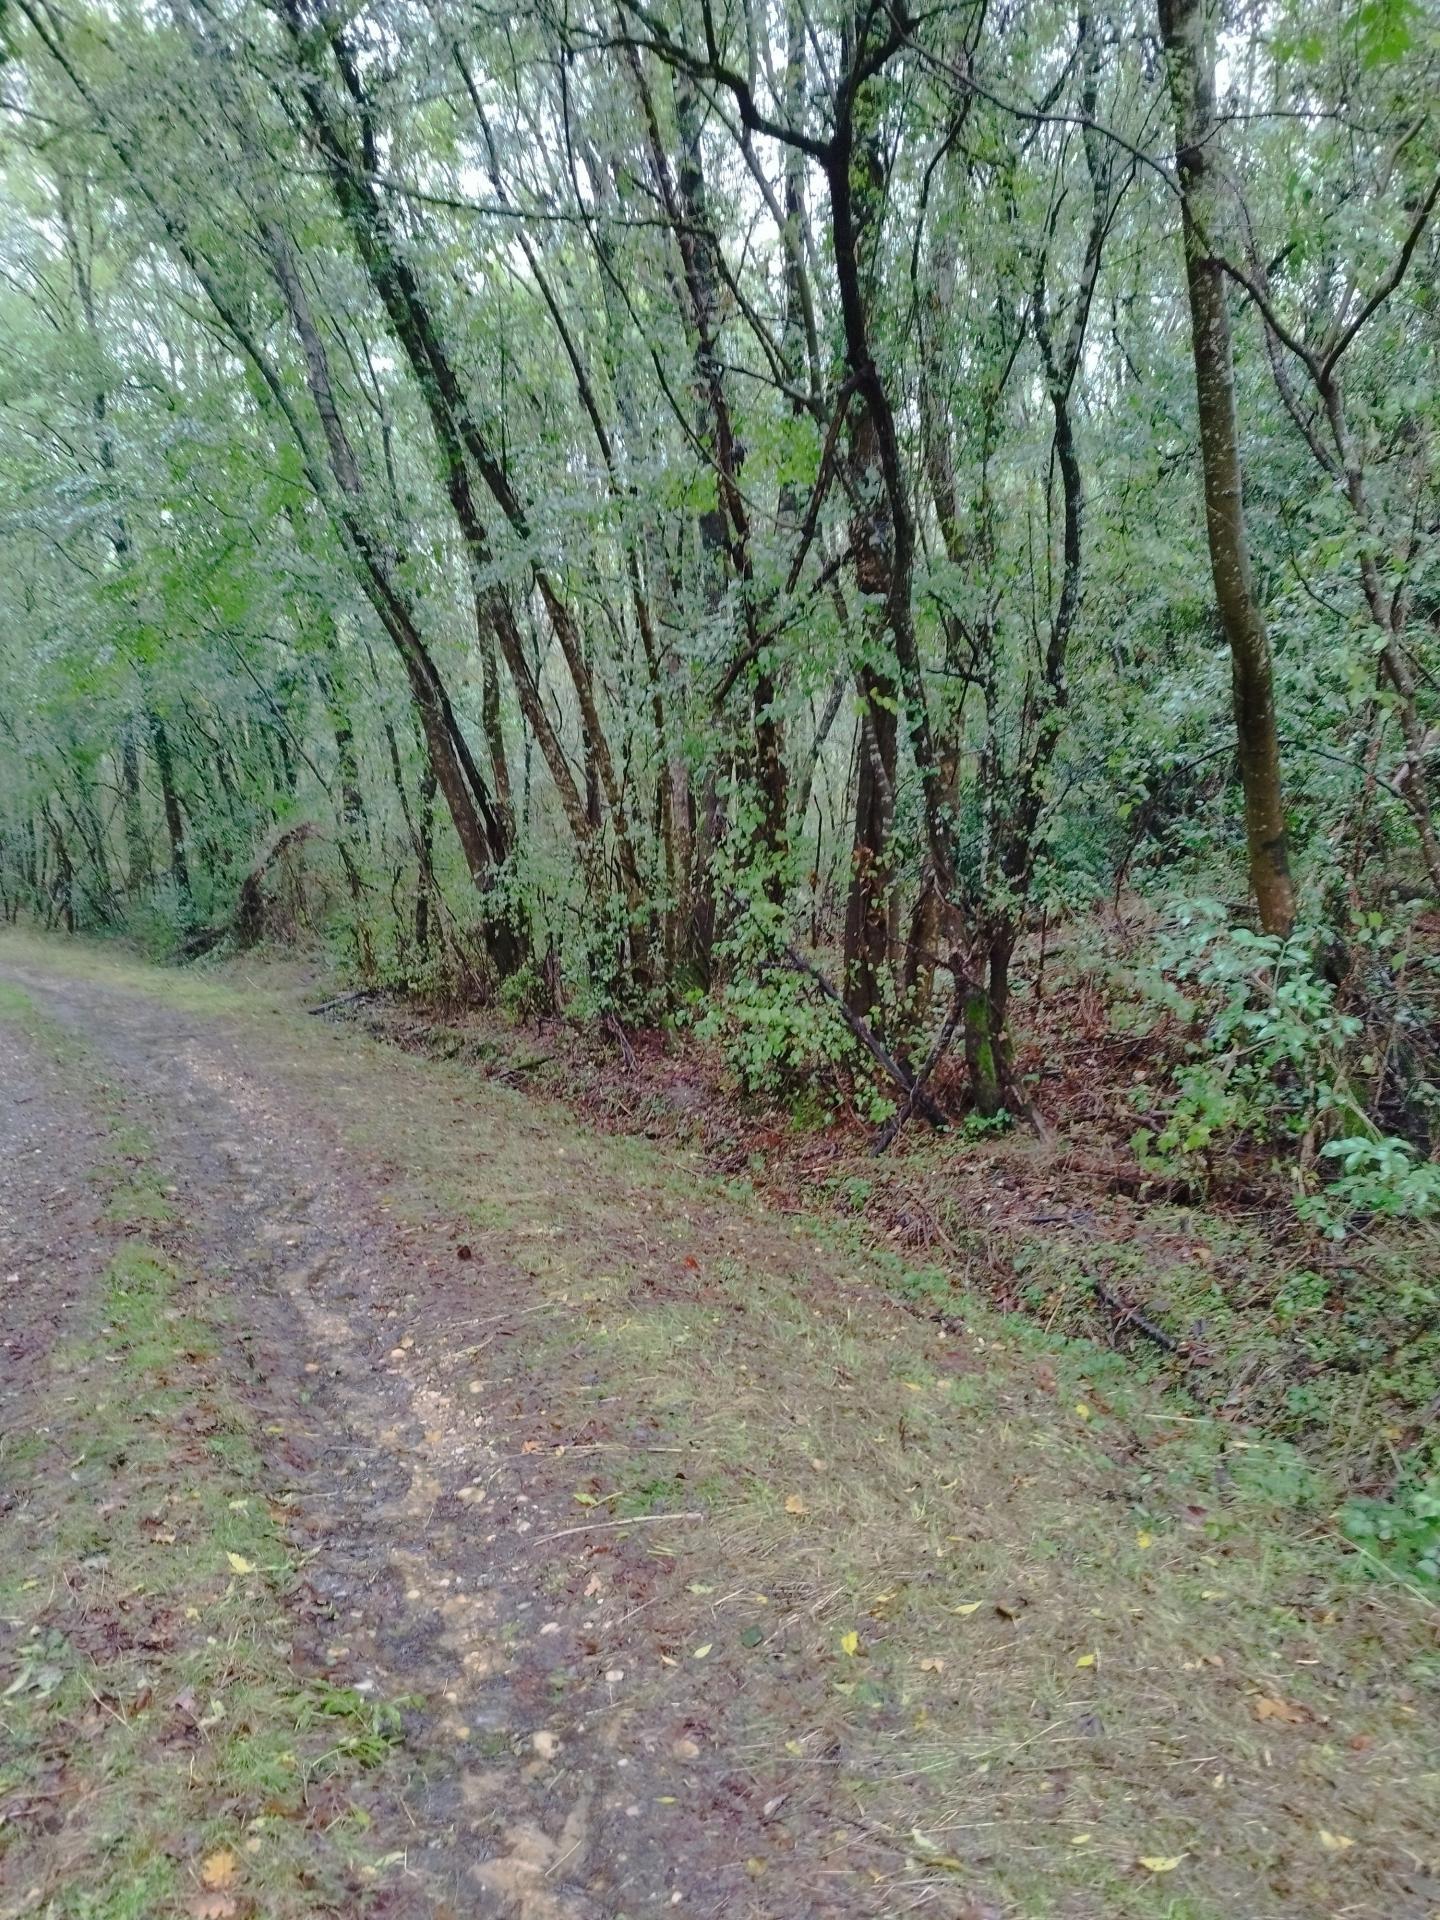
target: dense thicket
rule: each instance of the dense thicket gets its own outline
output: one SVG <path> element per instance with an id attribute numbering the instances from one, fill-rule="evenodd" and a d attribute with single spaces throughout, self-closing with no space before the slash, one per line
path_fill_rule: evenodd
<path id="1" fill-rule="evenodd" d="M 1436 294 L 1440 25 L 1412 0 L 1291 0 L 1208 19 L 1201 0 L 1148 7 L 677 0 L 491 11 L 449 0 L 8 1 L 0 250 L 0 906 L 6 916 L 133 931 L 188 952 L 304 918 L 368 977 L 467 984 L 516 1004 L 656 1015 L 702 1007 L 750 1080 L 776 1079 L 860 1046 L 892 1101 L 956 1038 L 982 1115 L 1030 1106 L 1012 1054 L 1012 975 L 1033 930 L 1121 889 L 1254 904 L 1257 946 L 1208 917 L 1179 960 L 1211 991 L 1211 1081 L 1182 1088 L 1170 1149 L 1219 1122 L 1204 1100 L 1278 1101 L 1292 1131 L 1385 1149 L 1410 1181 L 1430 1147 L 1440 585 Z"/>

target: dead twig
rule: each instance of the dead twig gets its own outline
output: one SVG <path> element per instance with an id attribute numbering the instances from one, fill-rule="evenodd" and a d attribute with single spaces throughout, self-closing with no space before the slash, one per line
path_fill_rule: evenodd
<path id="1" fill-rule="evenodd" d="M 366 987 L 337 996 L 307 1010 L 313 1016 L 318 1016 L 359 1001 L 375 997 L 379 989 Z"/>
<path id="2" fill-rule="evenodd" d="M 870 1157 L 877 1157 L 888 1149 L 915 1108 L 931 1075 L 952 1045 L 963 1012 L 964 996 L 956 971 L 957 983 L 947 1017 L 906 1098 L 875 1136 L 868 1150 Z"/>
<path id="3" fill-rule="evenodd" d="M 1122 1323 L 1130 1325 L 1168 1352 L 1179 1354 L 1182 1350 L 1181 1343 L 1140 1310 L 1116 1296 L 1098 1279 L 1092 1279 L 1092 1287 L 1097 1301 L 1121 1319 Z"/>
<path id="4" fill-rule="evenodd" d="M 607 1011 L 604 1017 L 604 1024 L 616 1039 L 620 1047 L 626 1072 L 631 1073 L 635 1072 L 637 1067 L 637 1057 L 630 1041 L 613 1011 Z"/>
<path id="5" fill-rule="evenodd" d="M 887 1049 L 868 1023 L 847 1006 L 843 998 L 825 976 L 791 945 L 784 949 L 785 961 L 791 968 L 813 981 L 827 1001 L 833 1005 L 852 1032 L 886 1074 L 912 1102 L 913 1106 L 937 1129 L 945 1129 L 951 1124 L 949 1116 Z"/>
<path id="6" fill-rule="evenodd" d="M 665 1522 L 701 1522 L 705 1516 L 700 1511 L 687 1511 L 642 1515 L 574 1526 L 538 1537 L 534 1544 L 544 1544 L 567 1537 L 599 1531 L 638 1525 Z"/>

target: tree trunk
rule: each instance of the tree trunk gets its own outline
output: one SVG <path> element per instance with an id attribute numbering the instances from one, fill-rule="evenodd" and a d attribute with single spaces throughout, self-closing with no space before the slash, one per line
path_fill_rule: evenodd
<path id="1" fill-rule="evenodd" d="M 151 869 L 149 841 L 145 826 L 138 743 L 133 717 L 122 724 L 120 746 L 122 795 L 127 862 L 127 890 L 132 897 L 140 894 L 149 882 Z"/>
<path id="2" fill-rule="evenodd" d="M 1214 254 L 1213 224 L 1219 215 L 1214 164 L 1220 134 L 1215 115 L 1213 67 L 1206 34 L 1205 0 L 1158 0 L 1175 120 L 1177 158 L 1203 472 L 1207 532 L 1218 611 L 1231 654 L 1233 703 L 1244 804 L 1250 881 L 1264 930 L 1286 936 L 1296 913 L 1289 863 L 1269 637 L 1255 592 L 1244 509 L 1231 336 L 1222 269 Z"/>
<path id="3" fill-rule="evenodd" d="M 843 981 L 846 1003 L 853 1012 L 868 1018 L 879 1002 L 889 949 L 890 843 L 898 729 L 892 684 L 865 667 L 859 675 L 860 712 L 857 727 L 857 772 L 854 829 L 845 929 Z"/>
<path id="4" fill-rule="evenodd" d="M 171 873 L 180 899 L 182 915 L 188 921 L 192 908 L 192 893 L 185 841 L 185 829 L 175 780 L 173 760 L 168 733 L 158 712 L 151 708 L 147 716 L 154 758 L 161 787 L 162 805 L 169 845 Z"/>

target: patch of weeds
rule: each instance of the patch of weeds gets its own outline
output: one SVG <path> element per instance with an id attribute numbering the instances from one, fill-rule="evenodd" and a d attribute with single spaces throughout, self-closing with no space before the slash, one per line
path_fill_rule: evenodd
<path id="1" fill-rule="evenodd" d="M 35 1015 L 36 1010 L 31 996 L 21 988 L 9 982 L 0 981 L 0 1017 L 28 1023 Z"/>
<path id="2" fill-rule="evenodd" d="M 369 1771 L 382 1766 L 404 1739 L 403 1710 L 414 1702 L 408 1695 L 387 1701 L 373 1699 L 354 1688 L 337 1687 L 321 1681 L 311 1689 L 306 1702 L 307 1711 L 302 1725 L 338 1725 L 344 1729 L 331 1746 L 311 1762 L 312 1771 L 330 1773 L 353 1766 Z"/>
<path id="3" fill-rule="evenodd" d="M 617 1517 L 632 1518 L 681 1507 L 693 1494 L 682 1475 L 671 1474 L 653 1476 L 639 1481 L 618 1492 L 613 1498 L 613 1511 Z"/>
<path id="4" fill-rule="evenodd" d="M 1346 1509 L 1343 1518 L 1344 1531 L 1368 1559 L 1379 1562 L 1404 1576 L 1430 1583 L 1440 1583 L 1440 1475 L 1403 1487 L 1389 1500 L 1366 1499 L 1353 1501 Z"/>
<path id="5" fill-rule="evenodd" d="M 176 1211 L 158 1183 L 137 1179 L 116 1186 L 105 1208 L 104 1217 L 111 1222 L 128 1227 L 169 1225 L 176 1217 Z"/>

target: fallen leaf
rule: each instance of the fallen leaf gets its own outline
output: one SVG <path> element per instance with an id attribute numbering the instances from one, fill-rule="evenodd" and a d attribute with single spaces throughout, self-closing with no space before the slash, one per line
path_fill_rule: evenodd
<path id="1" fill-rule="evenodd" d="M 1154 1537 L 1152 1533 L 1146 1530 L 1140 1530 L 1136 1536 L 1136 1544 L 1142 1550 L 1147 1550 L 1153 1545 Z"/>
<path id="2" fill-rule="evenodd" d="M 202 1886 L 211 1891 L 226 1889 L 234 1884 L 238 1870 L 238 1862 L 235 1854 L 227 1848 L 219 1850 L 205 1858 L 200 1867 L 200 1878 Z"/>
<path id="3" fill-rule="evenodd" d="M 784 1504 L 786 1512 L 793 1515 L 804 1515 L 809 1511 L 806 1503 L 802 1497 L 797 1494 L 792 1494 L 786 1498 Z"/>
<path id="4" fill-rule="evenodd" d="M 1153 1874 L 1161 1874 L 1173 1871 L 1179 1867 L 1186 1855 L 1176 1856 L 1140 1856 L 1138 1863 L 1140 1867 Z"/>
<path id="5" fill-rule="evenodd" d="M 949 1610 L 960 1616 L 967 1616 L 973 1614 L 983 1606 L 984 1601 L 977 1601 L 959 1604 Z"/>
<path id="6" fill-rule="evenodd" d="M 1075 1663 L 1077 1670 L 1095 1667 L 1097 1660 L 1097 1655 L 1092 1652 L 1078 1657 Z"/>
<path id="7" fill-rule="evenodd" d="M 941 1674 L 945 1671 L 945 1662 L 943 1658 L 936 1657 L 922 1658 L 918 1663 L 919 1671 Z"/>
<path id="8" fill-rule="evenodd" d="M 233 1896 L 223 1893 L 202 1893 L 192 1897 L 186 1909 L 192 1920 L 231 1920 L 238 1912 L 238 1903 Z"/>
<path id="9" fill-rule="evenodd" d="M 1278 1696 L 1261 1695 L 1254 1702 L 1254 1716 L 1259 1721 L 1277 1721 L 1290 1724 L 1305 1724 L 1311 1717 L 1307 1710 Z"/>
<path id="10" fill-rule="evenodd" d="M 254 1564 L 242 1555 L 232 1551 L 227 1553 L 226 1557 L 232 1571 L 238 1575 L 248 1575 L 255 1571 Z"/>
<path id="11" fill-rule="evenodd" d="M 1088 1404 L 1082 1401 L 1075 1403 L 1074 1412 L 1081 1420 L 1088 1421 L 1091 1417 L 1092 1410 Z"/>
<path id="12" fill-rule="evenodd" d="M 1321 1828 L 1317 1833 L 1321 1845 L 1326 1851 L 1338 1853 L 1343 1852 L 1356 1845 L 1356 1841 L 1351 1837 Z"/>
<path id="13" fill-rule="evenodd" d="M 706 1659 L 712 1650 L 713 1643 L 706 1643 L 692 1650 L 692 1657 L 698 1660 Z"/>
<path id="14" fill-rule="evenodd" d="M 850 1656 L 855 1656 L 859 1653 L 860 1642 L 858 1633 L 852 1630 L 842 1635 L 839 1643 L 843 1653 Z"/>
<path id="15" fill-rule="evenodd" d="M 1070 1844 L 1074 1846 L 1080 1846 L 1090 1843 L 1092 1837 L 1090 1833 L 1087 1832 L 1074 1835 L 1071 1838 Z"/>
<path id="16" fill-rule="evenodd" d="M 917 1827 L 911 1829 L 911 1837 L 927 1866 L 955 1871 L 965 1871 L 964 1862 L 955 1856 L 942 1851 L 936 1841 Z"/>

